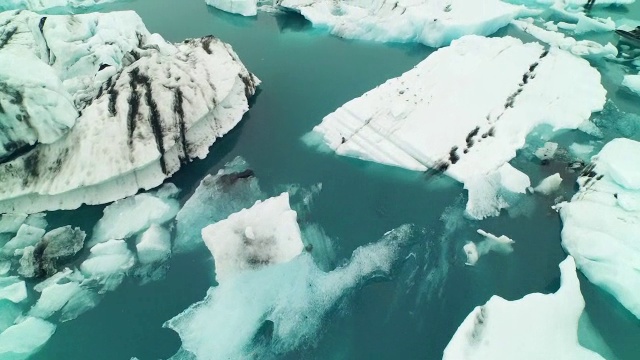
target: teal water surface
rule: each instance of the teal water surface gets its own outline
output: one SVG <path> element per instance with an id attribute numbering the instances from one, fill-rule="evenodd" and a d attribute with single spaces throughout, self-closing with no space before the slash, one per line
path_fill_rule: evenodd
<path id="1" fill-rule="evenodd" d="M 560 286 L 558 264 L 566 256 L 560 245 L 561 224 L 558 215 L 550 209 L 554 199 L 536 197 L 527 202 L 528 215 L 512 218 L 506 215 L 476 223 L 458 219 L 466 199 L 461 185 L 445 178 L 431 179 L 422 174 L 317 152 L 304 145 L 300 138 L 340 105 L 389 79 L 409 70 L 434 50 L 420 45 L 389 45 L 339 39 L 313 29 L 301 16 L 262 13 L 256 18 L 243 18 L 223 13 L 205 5 L 203 0 L 139 0 L 106 6 L 101 11 L 131 9 L 139 13 L 149 30 L 172 42 L 212 34 L 233 46 L 245 65 L 263 81 L 249 111 L 238 127 L 214 144 L 208 157 L 186 166 L 170 180 L 183 190 L 183 200 L 192 192 L 205 174 L 213 173 L 238 155 L 246 159 L 264 187 L 274 193 L 281 185 L 294 183 L 308 186 L 322 182 L 322 190 L 312 207 L 311 220 L 324 228 L 336 247 L 336 264 L 349 257 L 356 247 L 379 239 L 386 231 L 405 223 L 414 223 L 427 231 L 416 246 L 416 257 L 409 260 L 395 281 L 374 283 L 358 293 L 349 308 L 332 314 L 316 346 L 291 354 L 290 359 L 437 359 L 461 322 L 475 306 L 483 304 L 494 294 L 513 300 L 533 292 L 553 292 Z M 161 325 L 201 298 L 214 282 L 211 254 L 203 247 L 194 253 L 174 257 L 165 280 L 141 286 L 127 281 L 117 291 L 107 294 L 99 306 L 73 321 L 61 324 L 52 338 L 33 359 L 78 360 L 157 359 L 172 356 L 181 344 L 176 333 Z M 618 359 L 640 359 L 640 323 L 608 295 L 581 278 L 590 318 Z M 468 240 L 479 240 L 474 231 L 479 228 L 516 239 L 515 252 L 508 256 L 488 254 L 474 267 L 465 266 L 461 246 Z M 530 174 L 533 183 L 560 170 L 565 200 L 573 194 L 576 175 L 567 171 L 565 162 L 541 166 L 524 149 L 512 163 Z M 89 230 L 101 214 L 102 207 L 84 207 L 77 211 L 52 214 L 52 222 L 79 224 Z M 640 104 L 605 75 L 603 81 L 613 102 L 626 112 L 640 113 Z M 576 140 L 594 140 L 587 136 L 567 133 L 554 140 L 566 145 Z M 497 33 L 528 38 L 509 28 Z M 455 226 L 453 232 L 446 232 L 445 225 Z"/>

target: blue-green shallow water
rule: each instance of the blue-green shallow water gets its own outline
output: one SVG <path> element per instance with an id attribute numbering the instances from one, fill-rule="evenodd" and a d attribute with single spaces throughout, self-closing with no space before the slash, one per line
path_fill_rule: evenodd
<path id="1" fill-rule="evenodd" d="M 313 207 L 310 220 L 320 224 L 334 241 L 339 259 L 347 258 L 357 246 L 379 239 L 384 232 L 406 222 L 425 227 L 428 234 L 417 247 L 417 262 L 410 266 L 433 270 L 446 280 L 434 283 L 430 292 L 424 270 L 411 279 L 403 272 L 397 281 L 376 283 L 359 292 L 345 316 L 332 316 L 316 348 L 290 355 L 290 359 L 438 359 L 459 324 L 469 312 L 495 294 L 514 300 L 532 292 L 554 292 L 560 283 L 557 265 L 565 256 L 560 246 L 560 220 L 549 208 L 553 199 L 536 198 L 537 205 L 529 217 L 510 218 L 506 215 L 461 228 L 443 240 L 443 222 L 439 219 L 447 207 L 464 205 L 462 186 L 446 179 L 434 183 L 421 174 L 316 152 L 300 142 L 300 137 L 321 121 L 322 117 L 350 99 L 407 70 L 433 52 L 424 46 L 390 45 L 340 40 L 310 28 L 301 17 L 263 14 L 252 20 L 229 15 L 206 6 L 203 0 L 141 0 L 106 6 L 103 10 L 136 9 L 151 32 L 158 32 L 170 42 L 212 34 L 231 44 L 249 69 L 264 82 L 242 124 L 213 145 L 209 158 L 187 165 L 170 180 L 181 188 L 185 199 L 206 173 L 213 173 L 238 154 L 247 160 L 265 188 L 273 192 L 281 184 L 299 183 L 306 186 L 320 182 L 324 186 Z M 175 332 L 162 328 L 163 323 L 203 297 L 213 281 L 213 264 L 209 252 L 203 248 L 191 254 L 173 258 L 166 280 L 143 286 L 128 282 L 106 297 L 99 306 L 75 320 L 59 326 L 51 340 L 33 359 L 91 359 L 168 358 L 181 344 Z M 589 315 L 620 359 L 640 359 L 640 323 L 606 294 L 581 279 Z M 478 227 L 516 239 L 515 252 L 509 256 L 487 255 L 474 267 L 465 267 L 460 248 Z M 571 197 L 575 175 L 567 173 L 563 163 L 542 167 L 522 155 L 512 163 L 532 174 L 533 183 L 560 170 L 565 180 L 565 198 Z M 49 219 L 60 224 L 74 223 L 89 230 L 100 216 L 102 207 L 85 207 L 78 211 L 53 214 Z M 621 110 L 640 112 L 632 97 L 618 93 L 616 81 L 604 79 L 605 85 Z M 566 142 L 589 137 L 572 133 L 563 135 Z M 510 28 L 498 35 L 515 34 Z"/>

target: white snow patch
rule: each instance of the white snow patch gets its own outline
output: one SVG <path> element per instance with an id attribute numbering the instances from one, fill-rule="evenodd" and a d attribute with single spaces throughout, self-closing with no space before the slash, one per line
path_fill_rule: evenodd
<path id="1" fill-rule="evenodd" d="M 576 360 L 604 360 L 601 356 L 580 346 L 578 342 L 578 323 L 584 308 L 584 304 L 573 258 L 569 257 L 560 264 L 561 276 L 561 288 L 554 294 L 530 294 L 519 300 L 509 301 L 495 295 L 484 305 L 475 308 L 462 323 L 445 349 L 443 360 L 528 360 L 551 359 Z"/>
<path id="2" fill-rule="evenodd" d="M 539 125 L 548 124 L 555 130 L 576 128 L 604 106 L 606 92 L 600 83 L 600 74 L 584 60 L 556 48 L 545 51 L 541 45 L 534 43 L 523 44 L 520 40 L 511 37 L 495 38 L 468 36 L 453 42 L 451 46 L 437 51 L 408 72 L 383 84 L 346 104 L 327 116 L 313 131 L 322 135 L 326 144 L 338 154 L 424 172 L 429 168 L 440 170 L 464 184 L 470 190 L 469 197 L 479 201 L 471 200 L 467 210 L 470 216 L 478 219 L 498 214 L 499 210 L 508 206 L 508 198 L 499 192 L 504 185 L 510 192 L 524 192 L 529 183 L 528 177 L 507 164 L 524 145 L 528 133 Z M 472 193 L 479 188 L 479 195 Z"/>

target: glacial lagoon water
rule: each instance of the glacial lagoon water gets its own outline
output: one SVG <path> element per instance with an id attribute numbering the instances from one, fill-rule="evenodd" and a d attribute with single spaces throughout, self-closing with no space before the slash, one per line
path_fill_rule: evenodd
<path id="1" fill-rule="evenodd" d="M 554 199 L 535 195 L 522 204 L 523 215 L 511 218 L 508 214 L 479 222 L 460 220 L 459 214 L 465 203 L 463 187 L 451 180 L 322 153 L 306 146 L 300 138 L 340 105 L 385 81 L 406 71 L 429 55 L 434 50 L 420 45 L 391 45 L 338 39 L 313 28 L 300 16 L 262 13 L 256 18 L 240 18 L 209 7 L 201 0 L 139 0 L 103 6 L 100 11 L 135 9 L 151 32 L 160 33 L 166 40 L 175 41 L 212 34 L 232 45 L 246 66 L 264 82 L 240 126 L 214 144 L 208 157 L 185 166 L 170 180 L 181 189 L 183 202 L 206 174 L 215 172 L 238 155 L 247 160 L 263 187 L 274 195 L 287 184 L 311 185 L 323 183 L 308 220 L 322 226 L 335 247 L 335 264 L 340 264 L 359 246 L 379 239 L 385 232 L 408 222 L 424 228 L 426 233 L 415 240 L 414 257 L 409 257 L 393 281 L 380 281 L 357 292 L 349 306 L 333 313 L 316 345 L 288 356 L 293 359 L 438 359 L 459 324 L 475 306 L 483 304 L 494 294 L 512 300 L 533 292 L 554 292 L 559 286 L 558 264 L 566 256 L 560 245 L 561 224 L 558 215 L 550 209 Z M 170 357 L 180 346 L 179 336 L 161 325 L 204 296 L 208 288 L 215 283 L 211 255 L 203 246 L 198 251 L 172 258 L 166 279 L 141 286 L 128 280 L 118 290 L 108 293 L 100 305 L 73 321 L 59 325 L 52 339 L 32 358 L 46 360 L 157 359 Z M 640 323 L 608 294 L 581 278 L 587 313 L 603 339 L 582 338 L 586 346 L 600 350 L 603 342 L 611 349 L 602 354 L 615 359 L 640 359 Z M 474 267 L 466 266 L 462 247 L 466 240 L 478 240 L 477 227 L 516 240 L 515 251 L 511 255 L 488 254 Z M 568 200 L 575 190 L 575 177 L 560 160 L 543 167 L 530 153 L 544 143 L 536 139 L 511 162 L 531 175 L 533 184 L 557 171 L 564 177 L 562 195 Z M 600 67 L 611 103 L 626 113 L 640 114 L 640 100 L 618 88 L 624 67 L 608 64 Z M 71 224 L 90 230 L 101 214 L 102 206 L 49 214 L 51 226 Z M 606 138 L 621 136 L 640 138 L 640 125 L 630 120 L 623 124 L 605 116 Z M 553 139 L 565 147 L 576 141 L 586 142 L 594 138 L 575 132 L 561 134 Z M 612 12 L 609 16 L 640 19 L 640 3 L 628 7 L 628 13 Z M 508 34 L 532 40 L 508 27 L 496 35 Z M 596 40 L 615 41 L 612 35 L 600 35 Z"/>

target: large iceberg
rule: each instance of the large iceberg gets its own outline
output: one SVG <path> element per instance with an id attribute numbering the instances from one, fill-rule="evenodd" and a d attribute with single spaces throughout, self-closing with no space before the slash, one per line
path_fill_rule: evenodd
<path id="1" fill-rule="evenodd" d="M 33 317 L 27 317 L 22 321 L 8 328 L 0 334 L 0 358 L 8 360 L 22 360 L 28 358 L 45 344 L 55 331 L 56 326 L 43 320 Z"/>
<path id="2" fill-rule="evenodd" d="M 335 1 L 331 0 L 276 0 L 279 7 L 298 12 L 318 27 L 327 29 L 333 34 L 344 38 L 394 42 L 418 42 L 434 47 L 446 46 L 452 41 L 465 35 L 489 35 L 509 24 L 510 21 L 527 12 L 526 8 L 497 0 L 376 0 L 372 1 L 354 0 Z"/>
<path id="3" fill-rule="evenodd" d="M 601 356 L 581 346 L 578 342 L 578 324 L 585 305 L 581 292 L 573 258 L 569 257 L 560 264 L 561 276 L 561 287 L 555 294 L 530 294 L 519 300 L 509 301 L 494 295 L 485 305 L 477 307 L 470 313 L 457 330 L 444 352 L 443 360 L 510 360 L 514 359 L 525 360 L 553 359 L 574 360 L 604 360 Z"/>
<path id="4" fill-rule="evenodd" d="M 279 357 L 302 346 L 312 345 L 328 313 L 339 305 L 345 298 L 372 278 L 389 274 L 400 257 L 399 252 L 411 233 L 411 227 L 403 227 L 389 233 L 380 242 L 357 249 L 348 264 L 327 273 L 320 270 L 309 253 L 303 251 L 300 229 L 295 220 L 295 212 L 290 209 L 287 194 L 258 203 L 252 208 L 233 215 L 203 231 L 207 244 L 213 252 L 219 285 L 210 289 L 205 299 L 195 304 L 164 325 L 179 333 L 183 345 L 173 359 L 189 358 L 201 360 Z"/>
<path id="5" fill-rule="evenodd" d="M 247 71 L 230 46 L 211 36 L 169 44 L 158 35 L 149 33 L 138 16 L 132 12 L 118 12 L 103 14 L 44 16 L 24 11 L 0 14 L 0 52 L 30 51 L 45 63 L 53 63 L 52 69 L 81 113 L 65 136 L 50 144 L 39 143 L 33 148 L 26 146 L 0 164 L 0 212 L 35 212 L 43 210 L 76 208 L 82 204 L 97 204 L 116 200 L 156 186 L 179 169 L 182 163 L 206 156 L 212 143 L 235 126 L 248 109 L 248 98 L 253 95 L 259 80 Z M 42 107 L 37 111 L 49 111 Z"/>
<path id="6" fill-rule="evenodd" d="M 640 168 L 637 155 L 640 151 L 640 143 L 629 139 L 619 138 L 607 143 L 597 156 L 593 157 L 591 165 L 586 168 L 578 179 L 579 189 L 570 202 L 558 205 L 563 224 L 562 235 L 562 244 L 565 250 L 575 258 L 578 268 L 592 282 L 610 293 L 636 317 L 640 318 L 640 222 Z"/>
<path id="7" fill-rule="evenodd" d="M 325 118 L 305 139 L 310 144 L 319 137 L 338 154 L 419 171 L 441 171 L 464 184 L 469 191 L 468 214 L 477 219 L 498 214 L 500 209 L 508 207 L 509 193 L 524 193 L 530 185 L 528 177 L 508 163 L 524 145 L 527 135 L 538 126 L 546 124 L 555 130 L 576 128 L 589 119 L 591 113 L 603 109 L 606 92 L 600 83 L 600 74 L 584 60 L 556 48 L 546 50 L 538 43 L 524 43 L 512 37 L 490 38 L 468 36 L 453 42 L 451 46 L 438 50 L 411 70 L 350 101 Z"/>

